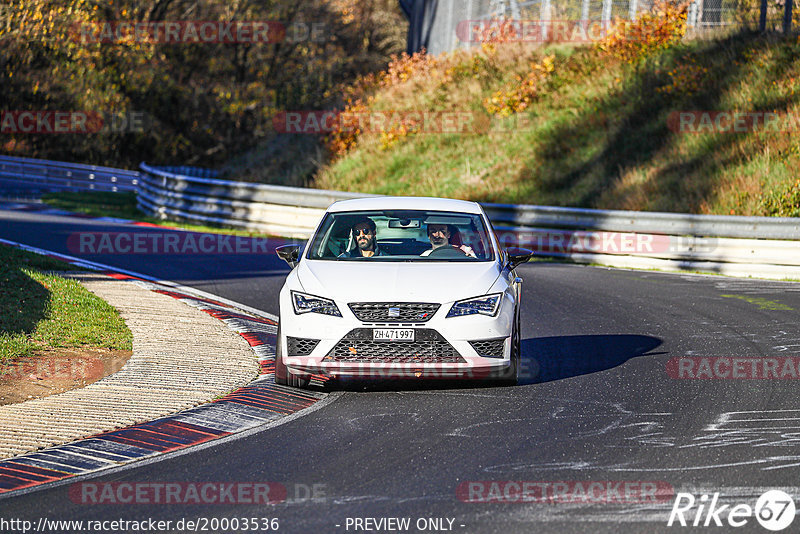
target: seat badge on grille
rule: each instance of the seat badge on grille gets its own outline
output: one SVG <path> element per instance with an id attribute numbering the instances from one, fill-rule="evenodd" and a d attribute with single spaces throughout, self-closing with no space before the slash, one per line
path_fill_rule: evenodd
<path id="1" fill-rule="evenodd" d="M 392 307 L 388 308 L 388 317 L 400 317 L 400 308 L 396 307 Z"/>

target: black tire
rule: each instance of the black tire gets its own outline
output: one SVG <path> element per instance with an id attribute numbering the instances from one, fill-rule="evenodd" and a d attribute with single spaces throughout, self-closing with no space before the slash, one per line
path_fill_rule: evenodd
<path id="1" fill-rule="evenodd" d="M 311 379 L 310 375 L 301 375 L 289 374 L 288 379 L 288 385 L 294 387 L 303 389 L 308 387 Z"/>
<path id="2" fill-rule="evenodd" d="M 279 323 L 277 335 L 275 362 L 275 371 L 274 380 L 276 384 L 282 385 L 286 385 L 299 388 L 304 388 L 308 386 L 310 382 L 310 376 L 306 375 L 299 376 L 289 373 L 283 361 L 282 346 L 280 341 L 281 337 L 280 325 Z"/>
<path id="3" fill-rule="evenodd" d="M 513 385 L 519 385 L 519 375 L 521 368 L 521 324 L 519 306 L 517 310 L 515 323 L 514 334 L 512 341 L 512 352 L 511 357 L 513 361 L 514 370 L 513 381 Z"/>
<path id="4" fill-rule="evenodd" d="M 275 371 L 274 380 L 276 384 L 284 385 L 288 385 L 287 377 L 288 373 L 285 365 L 282 359 L 281 333 L 280 324 L 278 326 L 276 342 L 275 361 Z"/>
<path id="5" fill-rule="evenodd" d="M 519 382 L 519 377 L 521 353 L 520 319 L 518 308 L 515 312 L 514 324 L 512 330 L 511 343 L 510 366 L 497 374 L 493 381 L 498 385 L 503 386 L 516 386 Z"/>
<path id="6" fill-rule="evenodd" d="M 511 353 L 510 355 L 511 363 L 509 375 L 507 379 L 507 385 L 516 386 L 519 382 L 519 374 L 521 366 L 521 339 L 520 316 L 519 309 L 518 307 L 515 316 L 515 321 L 511 343 Z"/>

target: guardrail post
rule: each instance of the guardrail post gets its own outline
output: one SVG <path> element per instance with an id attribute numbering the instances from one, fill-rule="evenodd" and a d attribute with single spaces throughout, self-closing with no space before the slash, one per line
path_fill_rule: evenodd
<path id="1" fill-rule="evenodd" d="M 604 27 L 607 27 L 611 19 L 612 9 L 612 5 L 611 0 L 603 0 L 602 9 L 602 14 L 601 16 Z"/>
<path id="2" fill-rule="evenodd" d="M 690 4 L 689 8 L 689 12 L 687 16 L 687 26 L 690 28 L 695 28 L 698 24 L 698 15 L 699 11 L 698 2 L 696 1 Z"/>
<path id="3" fill-rule="evenodd" d="M 785 7 L 783 23 L 783 32 L 787 35 L 791 33 L 792 27 L 792 20 L 793 0 L 785 0 Z"/>
<path id="4" fill-rule="evenodd" d="M 551 15 L 551 0 L 541 0 L 540 7 L 540 13 L 541 35 L 542 42 L 546 42 L 548 38 L 548 34 L 549 26 Z"/>
<path id="5" fill-rule="evenodd" d="M 632 21 L 636 19 L 637 12 L 638 8 L 638 4 L 637 0 L 630 0 L 629 5 L 629 19 Z"/>

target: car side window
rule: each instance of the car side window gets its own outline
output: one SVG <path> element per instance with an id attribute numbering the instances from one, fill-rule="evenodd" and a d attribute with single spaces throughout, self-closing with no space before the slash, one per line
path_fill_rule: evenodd
<path id="1" fill-rule="evenodd" d="M 484 236 L 476 230 L 474 222 L 473 222 L 467 227 L 461 229 L 460 233 L 463 244 L 470 247 L 474 252 L 477 258 L 482 259 L 486 259 L 486 249 L 484 243 Z"/>
<path id="2" fill-rule="evenodd" d="M 323 255 L 323 257 L 330 258 L 335 258 L 339 256 L 347 250 L 350 242 L 350 233 L 349 226 L 345 225 L 346 221 L 336 221 L 331 229 Z"/>

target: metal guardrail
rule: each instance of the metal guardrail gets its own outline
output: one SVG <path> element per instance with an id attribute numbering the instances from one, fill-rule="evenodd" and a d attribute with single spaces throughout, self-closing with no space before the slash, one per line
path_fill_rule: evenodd
<path id="1" fill-rule="evenodd" d="M 162 219 L 174 219 L 205 223 L 224 224 L 288 237 L 307 238 L 315 228 L 324 210 L 332 203 L 338 200 L 368 196 L 360 194 L 232 181 L 178 174 L 164 168 L 150 166 L 142 162 L 138 201 L 140 209 Z"/>
<path id="2" fill-rule="evenodd" d="M 665 235 L 800 240 L 800 218 L 751 217 L 586 209 L 527 205 L 491 204 L 484 202 L 483 206 L 495 226 L 510 229 L 556 228 L 561 229 L 648 233 Z M 163 215 L 170 215 L 173 208 L 192 214 L 203 215 L 210 213 L 234 216 L 233 224 L 246 222 L 256 224 L 277 222 L 248 218 L 236 218 L 230 207 L 235 202 L 245 203 L 252 209 L 277 205 L 325 210 L 333 201 L 377 195 L 299 188 L 205 178 L 177 174 L 160 167 L 153 167 L 143 163 L 142 168 L 140 201 L 146 208 L 158 207 Z M 297 233 L 308 236 L 319 220 L 318 216 L 310 225 L 297 225 Z"/>
<path id="3" fill-rule="evenodd" d="M 503 245 L 532 248 L 541 255 L 618 267 L 653 268 L 681 271 L 694 270 L 739 276 L 800 279 L 800 218 L 714 216 L 650 212 L 616 211 L 524 205 L 482 204 Z M 140 172 L 0 156 L 0 188 L 8 174 L 16 182 L 28 181 L 35 186 L 54 184 L 72 190 L 137 190 L 138 206 L 145 212 L 162 219 L 226 225 L 287 237 L 308 238 L 315 228 L 324 210 L 334 201 L 376 195 L 299 188 L 223 180 L 213 171 L 192 167 L 155 167 L 142 163 Z M 95 176 L 74 175 L 77 171 Z"/>
<path id="4" fill-rule="evenodd" d="M 20 193 L 37 193 L 57 191 L 80 191 L 89 190 L 117 192 L 122 191 L 137 191 L 139 175 L 137 171 L 124 170 L 106 167 L 6 156 L 0 156 L 0 187 Z"/>
<path id="5" fill-rule="evenodd" d="M 504 245 L 529 247 L 544 255 L 612 266 L 707 271 L 733 275 L 800 279 L 800 218 L 714 216 L 668 213 L 600 210 L 523 205 L 482 204 Z M 239 182 L 188 176 L 143 164 L 139 200 L 140 208 L 159 217 L 233 225 L 290 237 L 307 238 L 313 231 L 325 208 L 334 201 L 362 197 L 369 195 Z"/>
<path id="6" fill-rule="evenodd" d="M 800 218 L 758 217 L 699 215 L 674 213 L 585 209 L 522 205 L 482 204 L 492 221 L 502 225 L 618 231 L 681 236 L 693 236 L 793 240 L 800 240 Z"/>

